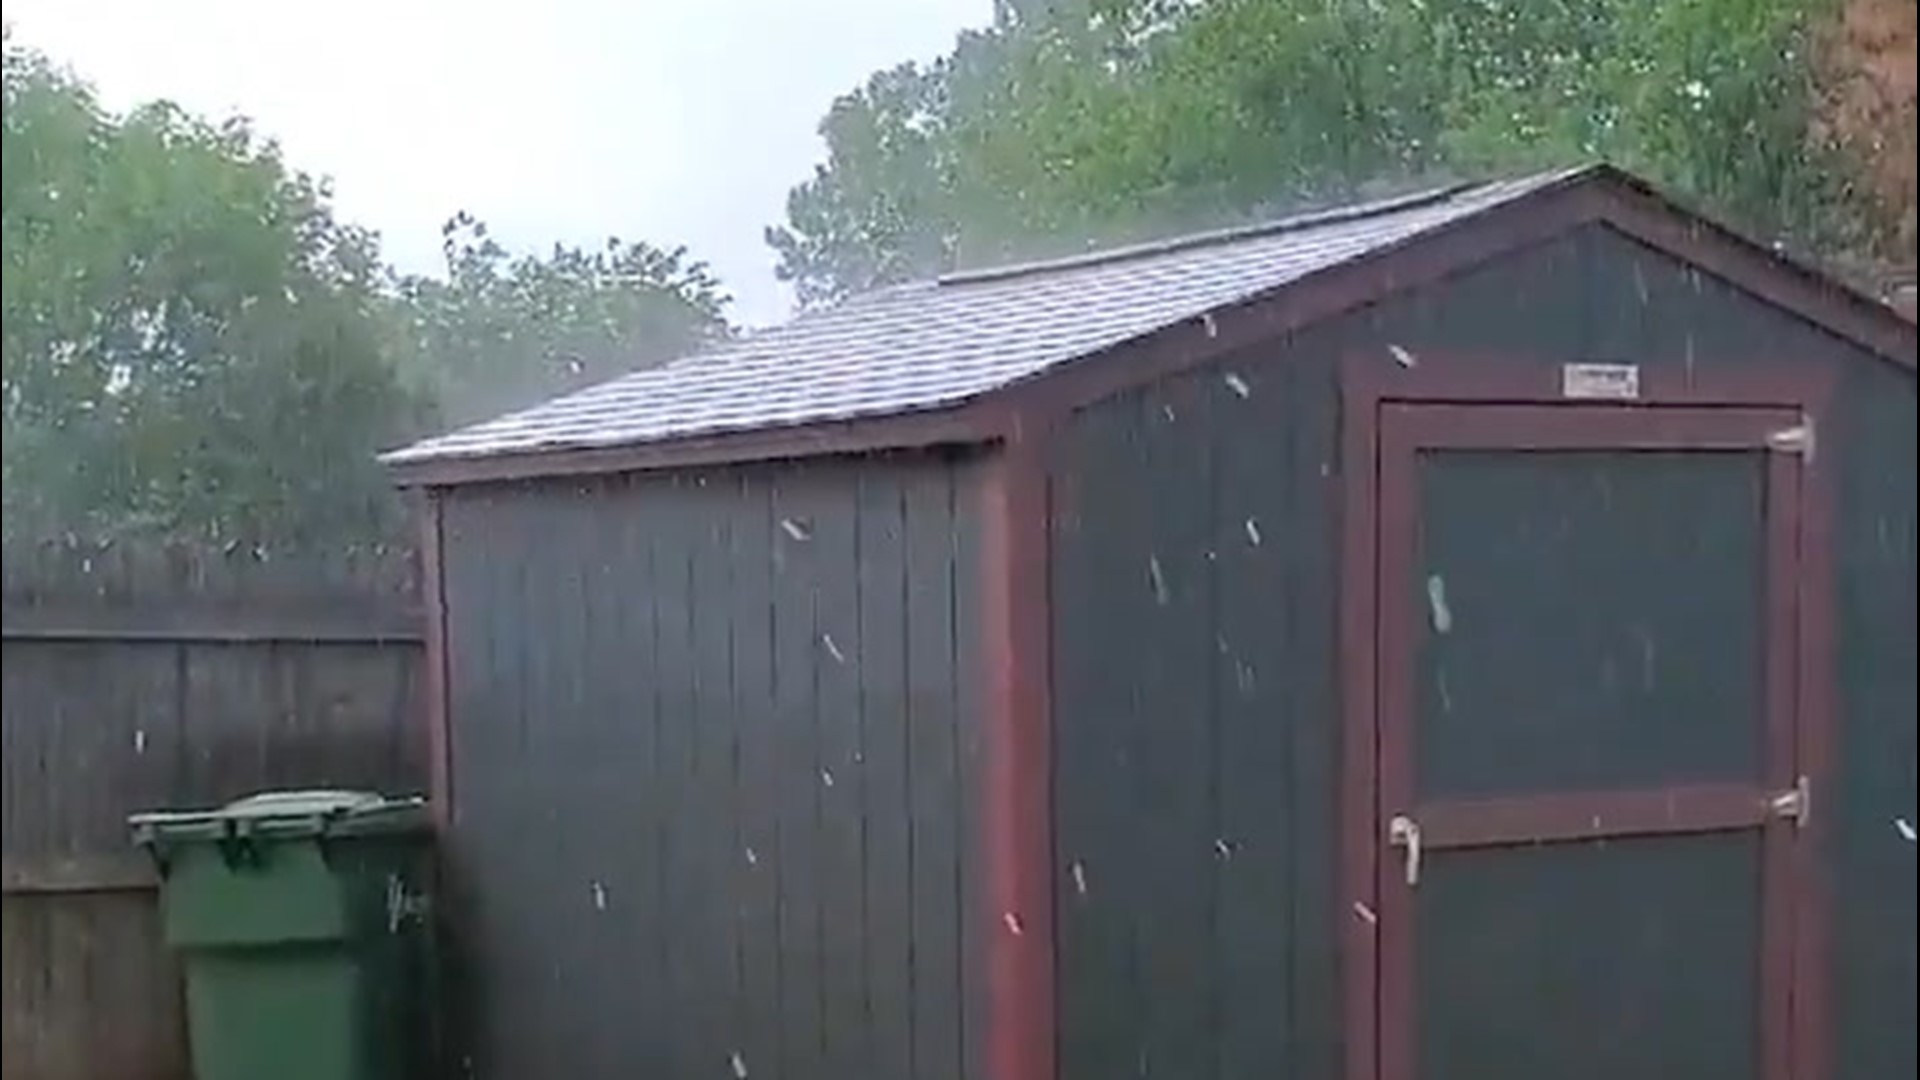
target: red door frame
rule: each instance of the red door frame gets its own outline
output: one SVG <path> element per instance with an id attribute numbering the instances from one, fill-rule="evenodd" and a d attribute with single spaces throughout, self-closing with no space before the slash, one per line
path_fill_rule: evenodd
<path id="1" fill-rule="evenodd" d="M 1797 409 L 1747 408 L 1391 404 L 1384 406 L 1380 435 L 1379 668 L 1377 797 L 1380 814 L 1407 813 L 1420 827 L 1420 843 L 1428 853 L 1521 842 L 1749 828 L 1764 828 L 1762 980 L 1764 1080 L 1788 1080 L 1791 916 L 1793 825 L 1768 811 L 1772 794 L 1792 788 L 1797 774 L 1793 700 L 1795 637 L 1794 605 L 1799 459 L 1784 453 L 1768 454 L 1765 513 L 1768 589 L 1765 783 L 1687 786 L 1596 793 L 1546 792 L 1482 800 L 1415 801 L 1413 656 L 1417 635 L 1412 593 L 1418 556 L 1414 485 L 1418 452 L 1429 449 L 1498 449 L 1519 452 L 1604 449 L 1766 450 L 1771 434 L 1797 426 Z M 1380 1072 L 1388 1080 L 1414 1080 L 1413 1019 L 1416 1015 L 1412 933 L 1416 892 L 1395 860 L 1382 858 L 1378 870 L 1379 928 Z"/>
<path id="2" fill-rule="evenodd" d="M 1392 888 L 1400 863 L 1386 857 L 1380 793 L 1409 790 L 1405 753 L 1381 753 L 1409 721 L 1405 699 L 1404 642 L 1382 639 L 1411 632 L 1404 619 L 1380 618 L 1384 531 L 1408 536 L 1412 508 L 1406 470 L 1387 467 L 1387 458 L 1433 442 L 1541 448 L 1604 445 L 1766 448 L 1780 421 L 1798 419 L 1809 436 L 1800 453 L 1772 453 L 1769 469 L 1769 577 L 1800 567 L 1797 591 L 1770 590 L 1769 623 L 1794 626 L 1794 635 L 1769 635 L 1769 757 L 1791 759 L 1814 793 L 1812 812 L 1796 831 L 1768 829 L 1769 895 L 1793 895 L 1792 905 L 1769 904 L 1763 977 L 1787 979 L 1793 993 L 1784 1016 L 1762 1016 L 1763 1032 L 1792 1032 L 1769 1058 L 1769 1077 L 1816 1080 L 1826 1074 L 1825 885 L 1815 867 L 1823 820 L 1817 803 L 1832 765 L 1830 470 L 1816 450 L 1830 395 L 1824 368 L 1747 365 L 1705 376 L 1692 366 L 1640 369 L 1632 401 L 1568 400 L 1557 364 L 1386 350 L 1349 357 L 1343 368 L 1343 486 L 1341 647 L 1344 700 L 1342 793 L 1346 1056 L 1348 1080 L 1412 1080 L 1403 1040 L 1386 1039 L 1382 1018 L 1410 1007 L 1410 955 L 1396 935 L 1406 927 L 1406 887 Z M 1634 794 L 1575 800 L 1506 800 L 1470 806 L 1451 804 L 1420 824 L 1426 848 L 1485 844 L 1507 839 L 1588 835 L 1597 811 L 1608 835 L 1761 824 L 1770 812 L 1751 787 L 1712 785 L 1678 790 L 1673 801 Z M 1386 410 L 1421 405 L 1411 427 L 1391 436 L 1382 423 Z M 1490 423 L 1484 405 L 1504 405 L 1505 426 Z"/>

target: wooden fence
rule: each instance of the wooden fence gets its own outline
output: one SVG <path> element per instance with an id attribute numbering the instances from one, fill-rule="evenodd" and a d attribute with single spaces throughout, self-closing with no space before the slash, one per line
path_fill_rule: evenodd
<path id="1" fill-rule="evenodd" d="M 0 953 L 4 976 L 0 1069 L 5 1080 L 182 1080 L 188 1075 L 178 976 L 159 939 L 153 869 L 128 844 L 125 816 L 145 808 L 208 806 L 269 787 L 345 786 L 416 792 L 424 782 L 424 748 L 417 721 L 421 637 L 414 560 L 409 552 L 379 549 L 286 558 L 245 548 L 212 550 L 67 542 L 6 546 L 4 566 L 3 767 L 4 922 Z"/>

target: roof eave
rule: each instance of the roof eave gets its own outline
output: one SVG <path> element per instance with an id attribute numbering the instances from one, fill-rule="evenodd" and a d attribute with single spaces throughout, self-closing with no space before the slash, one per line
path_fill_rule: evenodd
<path id="1" fill-rule="evenodd" d="M 1620 170 L 1606 166 L 1595 173 L 1595 183 L 1582 189 L 1589 197 L 1584 216 L 1617 229 L 1645 245 L 1687 263 L 1773 305 L 1794 314 L 1909 372 L 1916 370 L 1916 328 L 1894 306 L 1783 251 L 1766 246 L 1717 221 L 1682 206 L 1652 186 Z"/>
<path id="2" fill-rule="evenodd" d="M 1003 405 L 1000 395 L 989 395 L 943 408 L 769 428 L 759 428 L 624 445 L 541 448 L 516 453 L 475 456 L 446 456 L 389 462 L 386 468 L 400 487 L 440 487 L 601 474 L 737 464 L 814 457 L 911 451 L 989 443 L 1005 438 L 1019 422 L 1016 413 Z"/>

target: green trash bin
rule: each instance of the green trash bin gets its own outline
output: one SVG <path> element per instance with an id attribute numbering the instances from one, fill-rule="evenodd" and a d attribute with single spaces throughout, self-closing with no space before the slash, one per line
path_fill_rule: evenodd
<path id="1" fill-rule="evenodd" d="M 211 811 L 146 813 L 128 819 L 136 842 L 153 856 L 162 876 L 161 911 L 164 936 L 183 961 L 191 1057 L 196 1080 L 413 1080 L 433 1074 L 432 936 L 427 908 L 430 833 L 423 801 L 344 791 L 291 791 L 260 794 Z"/>

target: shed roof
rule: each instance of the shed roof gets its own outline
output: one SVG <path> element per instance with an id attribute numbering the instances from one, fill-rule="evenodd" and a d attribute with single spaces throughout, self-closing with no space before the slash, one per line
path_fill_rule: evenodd
<path id="1" fill-rule="evenodd" d="M 1514 181 L 1454 187 L 1245 228 L 1050 262 L 963 274 L 882 289 L 665 365 L 639 371 L 387 454 L 390 463 L 645 443 L 698 435 L 948 407 L 1061 364 L 1366 254 L 1494 206 L 1562 177 L 1557 173 Z"/>
<path id="2" fill-rule="evenodd" d="M 1241 228 L 1047 262 L 972 272 L 885 288 L 664 365 L 633 373 L 387 453 L 382 459 L 405 473 L 435 466 L 653 446 L 948 410 L 1133 340 L 1386 254 L 1533 198 L 1592 180 L 1654 195 L 1645 185 L 1603 165 L 1485 183 L 1461 185 Z M 1721 231 L 1747 255 L 1776 256 Z M 1704 223 L 1686 215 L 1690 233 Z M 1661 200 L 1663 213 L 1681 213 Z"/>

